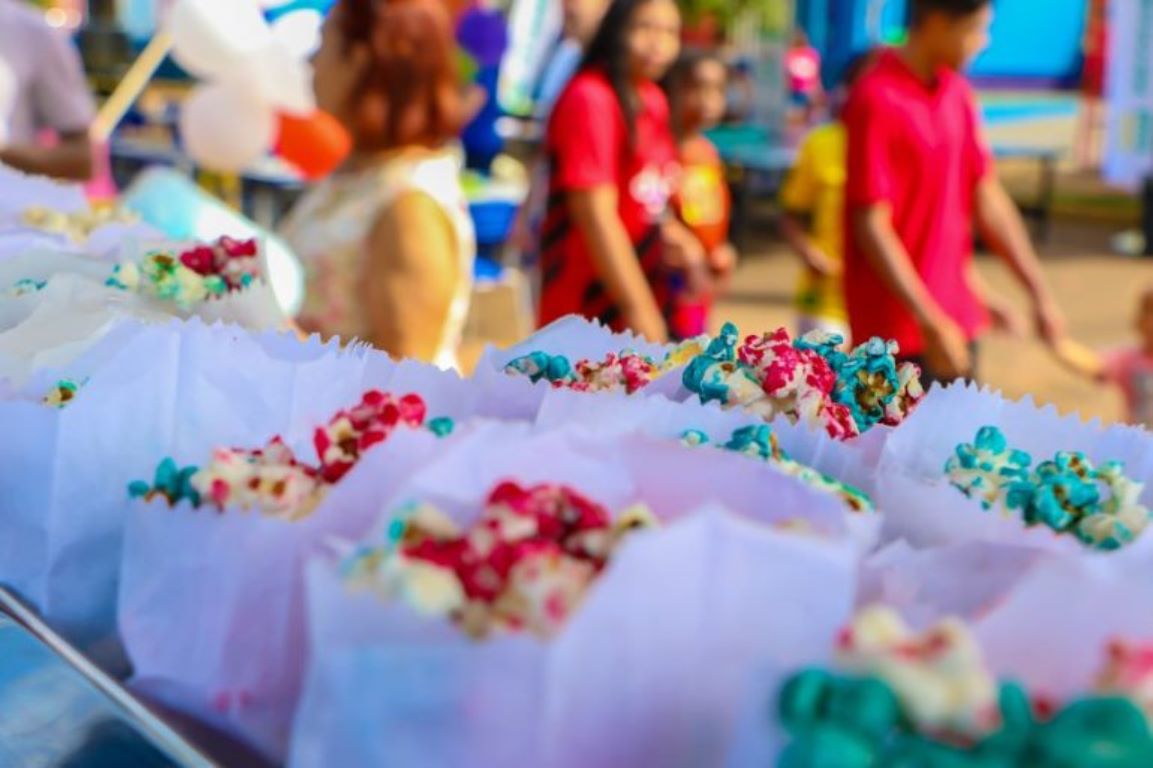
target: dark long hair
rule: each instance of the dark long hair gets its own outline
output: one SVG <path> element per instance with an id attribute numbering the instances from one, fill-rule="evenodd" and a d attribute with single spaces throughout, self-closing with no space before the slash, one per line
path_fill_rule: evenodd
<path id="1" fill-rule="evenodd" d="M 596 34 L 588 47 L 580 71 L 599 70 L 605 73 L 615 94 L 625 119 L 630 146 L 635 144 L 635 122 L 640 109 L 639 97 L 632 83 L 628 57 L 628 37 L 633 18 L 638 9 L 653 0 L 613 0 L 603 18 Z"/>

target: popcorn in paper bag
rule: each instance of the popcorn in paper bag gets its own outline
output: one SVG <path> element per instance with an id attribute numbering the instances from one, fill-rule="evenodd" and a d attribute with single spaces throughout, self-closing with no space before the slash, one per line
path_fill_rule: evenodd
<path id="1" fill-rule="evenodd" d="M 742 407 L 769 421 L 781 414 L 793 421 L 822 427 L 837 439 L 853 438 L 879 424 L 894 425 L 903 421 L 923 395 L 916 366 L 895 363 L 896 345 L 874 339 L 846 354 L 840 350 L 841 337 L 816 332 L 794 342 L 784 329 L 760 337 L 750 336 L 741 343 L 736 326 L 727 323 L 703 354 L 694 359 L 684 373 L 684 386 L 704 402 L 717 401 L 725 407 Z"/>
<path id="2" fill-rule="evenodd" d="M 403 595 L 422 613 L 448 615 L 471 637 L 481 639 L 496 631 L 525 631 L 546 639 L 558 633 L 592 581 L 608 561 L 623 532 L 656 522 L 644 512 L 627 513 L 614 524 L 605 509 L 570 488 L 545 485 L 526 487 L 508 481 L 492 490 L 478 520 L 465 531 L 434 507 L 419 503 L 402 509 L 389 528 L 389 540 L 384 547 L 361 548 L 344 565 L 350 583 L 373 585 L 387 597 Z"/>
<path id="3" fill-rule="evenodd" d="M 1009 449 L 1004 435 L 996 427 L 986 426 L 979 431 L 973 444 L 962 443 L 944 467 L 953 486 L 968 496 L 980 498 L 984 510 L 999 505 L 1010 511 L 1019 511 L 1026 525 L 1044 525 L 1056 532 L 1072 534 L 1088 547 L 1104 550 L 1116 550 L 1133 542 L 1148 527 L 1150 512 L 1139 501 L 1144 486 L 1125 476 L 1123 464 L 1111 461 L 1098 468 L 1081 452 L 1058 452 L 1053 459 L 1031 469 L 1032 459 L 1025 451 Z"/>

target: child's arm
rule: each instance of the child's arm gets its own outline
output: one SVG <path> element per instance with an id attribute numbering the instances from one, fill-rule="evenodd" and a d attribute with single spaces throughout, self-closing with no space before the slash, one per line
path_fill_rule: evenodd
<path id="1" fill-rule="evenodd" d="M 734 245 L 729 242 L 725 242 L 708 254 L 708 265 L 714 279 L 714 288 L 718 291 L 726 290 L 729 281 L 736 269 L 739 259 L 739 255 Z"/>
<path id="2" fill-rule="evenodd" d="M 706 253 L 697 236 L 677 217 L 669 216 L 662 226 L 662 233 L 665 249 L 665 261 L 667 266 L 684 274 L 689 293 L 695 295 L 712 294 L 713 286 Z"/>
<path id="3" fill-rule="evenodd" d="M 1028 334 L 1029 329 L 1025 317 L 1018 311 L 1013 303 L 1002 295 L 990 289 L 974 263 L 970 262 L 966 276 L 966 280 L 970 288 L 989 313 L 995 328 L 1016 337 L 1023 337 Z"/>
<path id="4" fill-rule="evenodd" d="M 516 249 L 523 261 L 524 255 L 530 253 L 539 245 L 534 229 L 533 214 L 543 208 L 548 192 L 548 178 L 544 160 L 538 157 L 532 164 L 529 171 L 529 187 L 524 200 L 517 212 L 509 237 L 510 244 Z"/>
<path id="5" fill-rule="evenodd" d="M 780 222 L 781 234 L 792 249 L 814 273 L 825 276 L 835 276 L 840 272 L 839 265 L 820 248 L 809 235 L 805 220 L 807 212 L 813 210 L 818 200 L 821 185 L 818 178 L 816 150 L 811 135 L 801 147 L 795 166 L 788 176 L 780 194 L 780 200 L 783 211 Z"/>
<path id="6" fill-rule="evenodd" d="M 612 298 L 622 307 L 625 323 L 633 330 L 654 342 L 662 343 L 667 341 L 668 331 L 654 295 L 642 270 L 628 234 L 618 214 L 618 196 L 615 186 L 604 185 L 593 188 L 569 191 L 567 199 L 571 214 L 588 247 L 598 274 Z"/>
<path id="7" fill-rule="evenodd" d="M 837 276 L 840 271 L 839 265 L 831 259 L 824 252 L 813 240 L 810 236 L 801 215 L 794 212 L 786 211 L 781 216 L 780 225 L 781 233 L 786 242 L 810 270 L 822 276 Z"/>

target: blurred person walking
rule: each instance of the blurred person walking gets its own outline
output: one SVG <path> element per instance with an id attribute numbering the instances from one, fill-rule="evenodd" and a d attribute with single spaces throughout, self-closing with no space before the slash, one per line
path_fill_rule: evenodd
<path id="1" fill-rule="evenodd" d="M 798 28 L 794 31 L 790 46 L 785 55 L 784 66 L 788 86 L 790 113 L 794 121 L 805 126 L 811 124 L 818 109 L 823 106 L 824 92 L 821 80 L 821 58 L 819 53 L 812 45 L 805 31 Z"/>
<path id="2" fill-rule="evenodd" d="M 65 31 L 48 26 L 42 11 L 17 0 L 0 0 L 0 162 L 23 172 L 50 176 L 65 180 L 82 181 L 92 176 L 93 158 L 88 132 L 95 115 L 95 105 L 87 83 L 79 53 Z M 50 142 L 41 141 L 45 133 L 55 134 Z"/>
<path id="3" fill-rule="evenodd" d="M 1102 123 L 1105 111 L 1106 79 L 1109 52 L 1108 48 L 1110 35 L 1107 0 L 1089 0 L 1084 34 L 1082 40 L 1083 60 L 1081 82 L 1081 103 L 1075 141 L 1076 161 L 1083 170 L 1096 170 L 1101 166 L 1102 134 Z"/>
<path id="4" fill-rule="evenodd" d="M 1030 295 L 1037 333 L 1052 346 L 1064 333 L 1064 318 L 1050 292 L 1020 214 L 997 177 L 991 155 L 982 135 L 975 99 L 960 69 L 987 44 L 992 15 L 991 0 L 912 0 L 912 25 L 905 47 L 883 51 L 853 89 L 843 116 L 847 132 L 845 297 L 853 337 L 860 342 L 875 336 L 898 341 L 903 355 L 921 365 L 926 382 L 976 376 L 977 340 L 990 323 L 972 276 L 973 224 L 977 226 L 985 242 L 1003 259 Z"/>
<path id="5" fill-rule="evenodd" d="M 319 107 L 337 118 L 351 134 L 355 149 L 343 168 L 307 194 L 286 220 L 283 235 L 305 264 L 308 288 L 299 323 L 304 331 L 364 340 L 396 357 L 408 357 L 456 368 L 458 348 L 470 301 L 476 240 L 460 180 L 462 161 L 456 142 L 463 116 L 451 19 L 442 0 L 339 0 L 325 24 L 321 46 L 314 59 L 314 86 Z"/>
<path id="6" fill-rule="evenodd" d="M 703 251 L 684 227 L 675 227 L 668 211 L 678 171 L 677 152 L 670 128 L 668 103 L 658 83 L 678 56 L 681 16 L 674 0 L 614 0 L 593 40 L 579 72 L 561 96 L 549 122 L 546 145 L 550 164 L 550 195 L 542 242 L 540 320 L 543 325 L 571 313 L 595 319 L 616 330 L 630 329 L 656 342 L 667 340 L 670 291 L 666 258 L 676 249 L 703 259 Z"/>
<path id="7" fill-rule="evenodd" d="M 873 51 L 858 56 L 848 64 L 833 95 L 835 119 L 810 131 L 802 141 L 796 162 L 781 190 L 781 231 L 787 243 L 803 262 L 803 271 L 795 294 L 794 305 L 797 312 L 796 335 L 802 335 L 818 330 L 838 335 L 848 344 L 851 340 L 844 303 L 842 280 L 844 250 L 843 246 L 844 195 L 846 172 L 846 144 L 845 127 L 839 113 L 849 90 L 875 58 Z"/>
<path id="8" fill-rule="evenodd" d="M 563 22 L 562 37 L 544 69 L 537 87 L 535 118 L 546 125 L 560 96 L 580 67 L 586 48 L 595 36 L 608 5 L 608 0 L 562 0 Z M 510 238 L 512 244 L 520 253 L 522 265 L 530 269 L 536 266 L 542 221 L 546 213 L 549 181 L 548 164 L 543 158 L 537 158 L 530 171 L 530 186 L 513 226 Z"/>
<path id="9" fill-rule="evenodd" d="M 693 51 L 682 56 L 668 76 L 665 87 L 670 104 L 674 132 L 677 142 L 682 174 L 672 203 L 679 221 L 687 227 L 703 250 L 704 258 L 674 274 L 673 305 L 670 327 L 672 338 L 680 340 L 693 338 L 709 332 L 712 305 L 717 293 L 724 288 L 736 267 L 737 253 L 730 241 L 731 201 L 724 165 L 717 149 L 704 132 L 720 124 L 725 115 L 728 70 L 725 62 L 715 54 Z"/>

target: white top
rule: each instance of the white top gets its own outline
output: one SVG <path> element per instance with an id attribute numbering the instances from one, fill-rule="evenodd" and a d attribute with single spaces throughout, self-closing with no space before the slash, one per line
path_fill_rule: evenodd
<path id="1" fill-rule="evenodd" d="M 458 368 L 457 354 L 470 303 L 476 245 L 474 229 L 460 180 L 463 165 L 458 151 L 447 150 L 417 157 L 399 155 L 362 171 L 333 175 L 308 193 L 291 213 L 280 231 L 304 265 L 307 277 L 307 292 L 300 318 L 302 325 L 326 335 L 363 339 L 371 336 L 366 308 L 362 306 L 360 286 L 365 265 L 367 236 L 377 219 L 398 197 L 411 192 L 423 193 L 437 203 L 456 234 L 459 280 L 433 363 L 442 368 Z"/>

